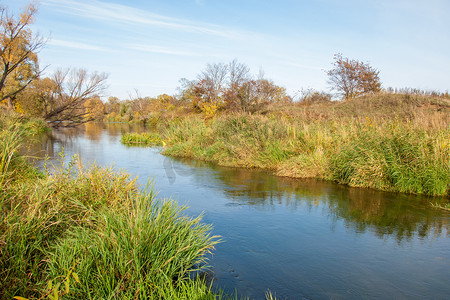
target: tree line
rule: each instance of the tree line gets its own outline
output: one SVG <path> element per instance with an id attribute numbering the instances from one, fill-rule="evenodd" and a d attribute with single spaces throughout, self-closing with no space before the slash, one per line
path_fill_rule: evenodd
<path id="1" fill-rule="evenodd" d="M 180 79 L 179 95 L 171 96 L 164 94 L 154 98 L 142 97 L 136 92 L 136 97 L 124 101 L 112 96 L 106 101 L 102 101 L 101 97 L 106 88 L 107 74 L 96 72 L 89 73 L 83 69 L 75 69 L 57 70 L 47 77 L 42 76 L 45 69 L 39 67 L 38 54 L 47 41 L 41 36 L 32 32 L 30 26 L 35 20 L 37 9 L 34 4 L 29 4 L 17 17 L 5 8 L 0 8 L 0 39 L 1 43 L 0 82 L 0 101 L 5 108 L 32 116 L 41 117 L 54 126 L 71 125 L 92 120 L 127 121 L 134 120 L 148 120 L 156 110 L 175 111 L 180 108 L 194 112 L 199 112 L 210 118 L 222 110 L 239 110 L 251 113 L 260 110 L 269 104 L 289 103 L 295 100 L 288 95 L 285 88 L 276 84 L 272 80 L 265 78 L 264 73 L 252 74 L 248 66 L 236 60 L 226 63 L 209 63 L 194 80 Z M 344 100 L 371 93 L 381 92 L 381 84 L 378 71 L 367 63 L 343 57 L 341 53 L 334 56 L 333 68 L 327 71 L 328 81 L 333 92 Z M 303 90 L 298 100 L 306 103 L 330 102 L 333 94 L 308 89 Z"/>

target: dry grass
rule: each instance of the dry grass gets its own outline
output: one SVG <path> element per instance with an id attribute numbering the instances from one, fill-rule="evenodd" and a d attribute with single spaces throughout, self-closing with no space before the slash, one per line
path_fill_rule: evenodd
<path id="1" fill-rule="evenodd" d="M 402 192 L 435 195 L 447 195 L 449 191 L 450 177 L 450 100 L 444 97 L 406 94 L 385 94 L 366 96 L 342 102 L 333 102 L 307 105 L 294 103 L 270 106 L 258 114 L 232 113 L 224 113 L 211 120 L 204 120 L 201 116 L 189 117 L 167 123 L 160 132 L 161 138 L 168 146 L 164 152 L 168 155 L 193 158 L 215 162 L 221 165 L 269 169 L 281 176 L 327 179 L 355 186 Z"/>

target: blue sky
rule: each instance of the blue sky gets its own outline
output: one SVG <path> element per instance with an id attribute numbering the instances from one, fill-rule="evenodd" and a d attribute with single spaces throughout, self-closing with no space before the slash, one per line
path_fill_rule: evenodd
<path id="1" fill-rule="evenodd" d="M 450 1 L 446 0 L 307 0 L 303 1 L 285 0 L 272 1 L 240 0 L 188 0 L 162 1 L 142 0 L 136 1 L 110 0 L 40 0 L 39 11 L 33 30 L 49 38 L 46 47 L 39 54 L 41 66 L 48 66 L 47 74 L 60 67 L 78 67 L 109 73 L 107 96 L 127 98 L 138 90 L 141 96 L 155 96 L 162 93 L 175 94 L 179 78 L 194 79 L 207 63 L 231 61 L 235 58 L 249 66 L 254 74 L 264 69 L 266 77 L 285 87 L 291 95 L 303 88 L 328 89 L 327 78 L 324 70 L 330 69 L 334 53 L 340 53 L 344 56 L 368 62 L 380 71 L 383 87 L 410 87 L 443 91 L 450 90 L 450 22 L 448 16 Z M 16 12 L 29 2 L 22 0 L 0 1 L 11 10 Z"/>

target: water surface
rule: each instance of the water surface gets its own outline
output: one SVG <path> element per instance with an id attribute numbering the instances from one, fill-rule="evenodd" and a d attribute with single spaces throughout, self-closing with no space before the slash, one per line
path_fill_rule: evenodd
<path id="1" fill-rule="evenodd" d="M 136 176 L 142 185 L 153 179 L 160 197 L 171 197 L 187 207 L 186 213 L 193 216 L 204 213 L 204 222 L 214 224 L 214 234 L 222 236 L 224 242 L 218 245 L 210 260 L 211 269 L 216 284 L 227 292 L 261 300 L 268 289 L 280 299 L 450 299 L 450 213 L 434 209 L 430 205 L 430 201 L 443 201 L 438 199 L 352 188 L 331 183 L 311 180 L 298 180 L 276 177 L 262 171 L 220 167 L 198 161 L 174 159 L 161 155 L 159 148 L 126 147 L 119 142 L 121 134 L 132 131 L 144 131 L 142 127 L 123 124 L 87 124 L 79 128 L 54 131 L 39 143 L 31 144 L 29 151 L 37 157 L 48 156 L 47 165 L 57 164 L 60 151 L 64 149 L 66 162 L 73 154 L 79 154 L 85 163 L 91 163 L 123 169 Z M 42 167 L 43 159 L 36 163 Z"/>

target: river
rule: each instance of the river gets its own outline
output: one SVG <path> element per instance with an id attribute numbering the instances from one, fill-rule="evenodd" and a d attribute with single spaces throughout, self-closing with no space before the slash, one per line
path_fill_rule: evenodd
<path id="1" fill-rule="evenodd" d="M 209 261 L 215 286 L 220 286 L 225 292 L 255 299 L 262 299 L 268 290 L 281 299 L 450 299 L 450 212 L 432 208 L 429 202 L 444 200 L 423 197 L 352 188 L 327 182 L 276 177 L 264 171 L 220 167 L 208 163 L 162 156 L 160 148 L 128 147 L 119 143 L 122 133 L 143 131 L 144 127 L 125 124 L 86 124 L 77 128 L 56 130 L 38 142 L 29 144 L 28 153 L 37 158 L 36 163 L 41 168 L 45 163 L 49 169 L 61 159 L 59 152 L 63 150 L 67 162 L 73 154 L 78 154 L 85 164 L 94 163 L 103 166 L 113 166 L 119 170 L 125 170 L 138 178 L 138 182 L 144 186 L 152 179 L 159 197 L 171 198 L 188 207 L 185 213 L 194 216 L 203 213 L 205 223 L 214 224 L 213 234 L 222 236 L 223 242 L 217 245 Z"/>

